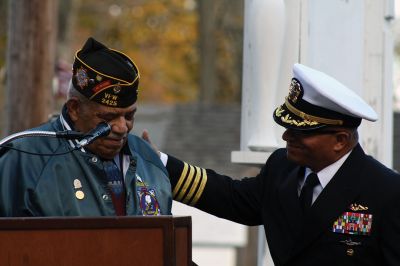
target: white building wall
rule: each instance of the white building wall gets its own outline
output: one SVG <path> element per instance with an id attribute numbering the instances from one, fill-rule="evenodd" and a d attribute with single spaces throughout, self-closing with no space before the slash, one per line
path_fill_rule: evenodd
<path id="1" fill-rule="evenodd" d="M 284 145 L 280 137 L 283 131 L 272 119 L 272 112 L 275 107 L 283 103 L 284 97 L 287 93 L 293 63 L 299 62 L 321 70 L 333 76 L 362 96 L 379 113 L 379 121 L 375 123 L 364 122 L 361 128 L 361 142 L 365 150 L 388 166 L 392 165 L 392 96 L 392 35 L 390 30 L 394 9 L 392 0 L 377 1 L 371 0 L 337 0 L 333 1 L 303 0 L 298 1 L 286 0 L 247 0 L 245 4 L 244 65 L 243 70 L 241 138 L 241 150 L 232 153 L 232 162 L 263 164 L 272 150 Z M 385 136 L 384 146 L 381 140 L 377 141 L 377 136 Z M 276 22 L 270 28 L 271 20 Z"/>

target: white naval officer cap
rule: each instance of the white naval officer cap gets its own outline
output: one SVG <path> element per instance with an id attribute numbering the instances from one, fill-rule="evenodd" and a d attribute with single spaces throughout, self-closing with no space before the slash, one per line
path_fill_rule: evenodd
<path id="1" fill-rule="evenodd" d="M 293 77 L 289 89 L 289 93 L 285 100 L 285 103 L 275 109 L 273 115 L 275 122 L 284 127 L 300 130 L 311 130 L 329 126 L 340 126 L 354 128 L 359 126 L 363 118 L 372 122 L 378 119 L 377 113 L 360 97 L 354 92 L 338 81 L 324 73 L 301 64 L 294 64 L 293 69 Z"/>

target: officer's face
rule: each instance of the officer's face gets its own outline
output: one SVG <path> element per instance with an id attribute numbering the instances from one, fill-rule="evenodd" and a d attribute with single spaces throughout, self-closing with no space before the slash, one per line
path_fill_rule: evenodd
<path id="1" fill-rule="evenodd" d="M 94 128 L 99 123 L 104 121 L 111 125 L 111 131 L 109 135 L 105 137 L 97 139 L 97 140 L 87 146 L 87 149 L 105 159 L 112 159 L 117 155 L 125 144 L 127 140 L 128 133 L 132 130 L 134 122 L 134 116 L 137 108 L 136 103 L 126 108 L 115 108 L 109 107 L 93 102 L 88 102 L 82 103 L 75 99 L 75 103 L 67 105 L 68 107 L 68 111 L 73 122 L 74 122 L 75 130 L 83 132 L 87 132 Z"/>
<path id="2" fill-rule="evenodd" d="M 310 132 L 288 129 L 282 134 L 282 139 L 286 141 L 287 155 L 288 159 L 300 165 L 308 167 L 317 172 L 334 162 L 342 156 L 343 151 L 349 138 L 349 132 L 338 130 L 323 129 Z"/>

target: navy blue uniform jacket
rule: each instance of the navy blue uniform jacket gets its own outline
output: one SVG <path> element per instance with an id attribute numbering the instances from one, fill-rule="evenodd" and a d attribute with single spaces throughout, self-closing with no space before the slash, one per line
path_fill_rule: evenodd
<path id="1" fill-rule="evenodd" d="M 298 176 L 305 170 L 287 159 L 286 149 L 279 149 L 272 154 L 257 176 L 238 180 L 219 174 L 212 170 L 194 167 L 169 155 L 167 167 L 170 177 L 175 199 L 219 217 L 247 225 L 264 225 L 267 240 L 272 257 L 276 266 L 283 265 L 342 265 L 383 265 L 400 266 L 400 176 L 363 152 L 362 148 L 358 145 L 353 150 L 350 155 L 313 204 L 309 213 L 305 215 L 301 212 L 298 196 Z M 346 211 L 357 215 L 362 214 L 367 218 L 366 223 L 371 226 L 364 233 L 352 234 L 352 230 L 346 233 L 334 232 L 335 223 Z"/>

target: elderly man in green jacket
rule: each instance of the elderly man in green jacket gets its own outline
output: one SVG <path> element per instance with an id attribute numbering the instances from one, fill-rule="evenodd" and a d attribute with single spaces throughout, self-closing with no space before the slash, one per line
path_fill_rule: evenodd
<path id="1" fill-rule="evenodd" d="M 68 94 L 68 99 L 63 107 L 61 115 L 54 121 L 47 123 L 33 130 L 56 131 L 72 130 L 89 133 L 99 122 L 106 122 L 112 127 L 109 135 L 99 139 L 80 149 L 77 141 L 42 137 L 24 138 L 14 141 L 11 148 L 2 154 L 0 160 L 0 216 L 81 216 L 170 215 L 172 202 L 170 185 L 168 174 L 158 156 L 142 139 L 128 133 L 133 129 L 139 79 L 139 71 L 134 62 L 124 53 L 106 47 L 90 37 L 81 50 L 76 53 L 73 68 L 73 74 Z"/>

